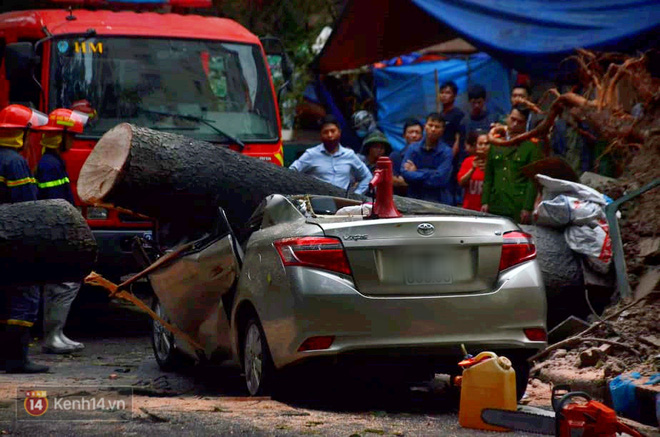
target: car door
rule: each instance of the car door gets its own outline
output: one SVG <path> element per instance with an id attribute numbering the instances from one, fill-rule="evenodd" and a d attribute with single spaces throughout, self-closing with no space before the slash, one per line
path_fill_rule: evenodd
<path id="1" fill-rule="evenodd" d="M 214 227 L 211 232 L 195 241 L 172 248 L 172 251 L 182 250 L 181 254 L 148 276 L 152 287 L 172 323 L 189 335 L 203 347 L 206 357 L 219 353 L 223 355 L 230 351 L 229 323 L 228 314 L 231 297 L 242 263 L 242 252 L 221 208 Z"/>

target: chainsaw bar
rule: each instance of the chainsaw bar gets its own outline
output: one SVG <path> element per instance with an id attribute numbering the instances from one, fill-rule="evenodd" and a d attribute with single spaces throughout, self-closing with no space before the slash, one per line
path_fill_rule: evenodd
<path id="1" fill-rule="evenodd" d="M 481 418 L 485 423 L 492 425 L 501 426 L 510 429 L 524 431 L 532 433 L 547 435 L 555 435 L 556 429 L 556 421 L 555 417 L 536 414 L 519 411 L 515 411 L 495 409 L 482 409 Z"/>

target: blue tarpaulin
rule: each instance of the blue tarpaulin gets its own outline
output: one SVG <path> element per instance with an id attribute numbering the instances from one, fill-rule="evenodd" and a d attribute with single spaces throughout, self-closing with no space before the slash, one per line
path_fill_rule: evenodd
<path id="1" fill-rule="evenodd" d="M 368 1 L 349 0 L 327 43 L 316 62 L 321 73 L 354 68 L 386 59 L 456 38 L 462 37 L 483 51 L 502 60 L 519 71 L 536 75 L 552 75 L 558 63 L 577 48 L 629 51 L 657 47 L 660 31 L 660 1 L 656 0 L 390 0 Z"/>
<path id="2" fill-rule="evenodd" d="M 653 37 L 657 42 L 657 34 L 646 33 L 658 28 L 660 21 L 660 0 L 470 0 L 411 0 L 419 7 L 446 25 L 451 27 L 483 51 L 508 60 L 521 71 L 535 70 L 549 61 L 556 61 L 575 52 L 575 48 L 615 47 L 621 50 L 638 47 L 647 49 Z"/>
<path id="3" fill-rule="evenodd" d="M 511 72 L 498 61 L 485 54 L 477 54 L 464 59 L 454 59 L 385 68 L 374 70 L 374 74 L 378 112 L 378 125 L 385 133 L 395 149 L 403 149 L 402 127 L 406 118 L 411 117 L 417 118 L 423 123 L 428 113 L 436 111 L 435 88 L 436 70 L 439 83 L 450 80 L 455 82 L 460 90 L 455 104 L 468 114 L 466 93 L 469 85 L 482 84 L 488 92 L 487 101 L 487 110 L 500 114 L 506 114 L 510 109 L 510 89 L 512 85 Z"/>

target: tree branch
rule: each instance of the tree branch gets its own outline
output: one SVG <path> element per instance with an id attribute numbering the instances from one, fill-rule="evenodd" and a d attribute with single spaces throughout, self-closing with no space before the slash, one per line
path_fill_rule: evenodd
<path id="1" fill-rule="evenodd" d="M 518 144 L 531 138 L 543 136 L 553 125 L 555 120 L 563 111 L 567 107 L 580 107 L 593 106 L 594 103 L 579 95 L 572 92 L 561 94 L 554 90 L 557 96 L 556 100 L 552 104 L 547 116 L 538 126 L 531 130 L 508 140 L 497 137 L 497 133 L 502 131 L 502 126 L 496 126 L 489 132 L 488 137 L 489 141 L 492 145 L 507 146 Z"/>

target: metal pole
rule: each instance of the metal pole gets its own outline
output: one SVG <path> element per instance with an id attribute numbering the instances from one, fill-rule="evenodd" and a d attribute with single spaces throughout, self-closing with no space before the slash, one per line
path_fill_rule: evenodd
<path id="1" fill-rule="evenodd" d="M 617 290 L 622 298 L 629 297 L 631 293 L 627 275 L 627 271 L 620 230 L 616 214 L 617 210 L 621 205 L 629 200 L 642 194 L 647 191 L 660 185 L 660 177 L 639 189 L 625 195 L 614 201 L 605 207 L 606 218 L 608 223 L 612 247 L 613 257 L 615 268 L 617 284 Z"/>

